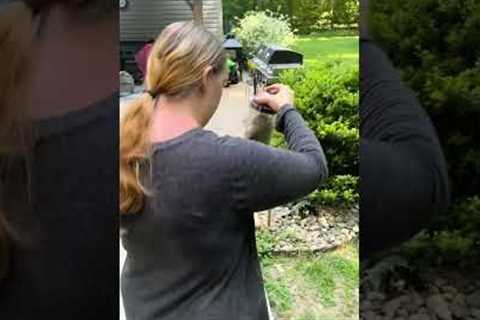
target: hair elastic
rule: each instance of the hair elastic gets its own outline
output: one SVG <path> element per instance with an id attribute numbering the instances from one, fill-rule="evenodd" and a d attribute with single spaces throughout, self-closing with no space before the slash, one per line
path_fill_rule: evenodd
<path id="1" fill-rule="evenodd" d="M 145 93 L 146 93 L 153 99 L 154 99 L 158 96 L 157 95 L 154 91 L 150 90 L 146 90 Z"/>

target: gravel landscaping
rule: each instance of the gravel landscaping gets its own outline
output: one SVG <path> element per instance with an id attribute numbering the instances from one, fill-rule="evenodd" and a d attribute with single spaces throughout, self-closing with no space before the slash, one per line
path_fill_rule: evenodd
<path id="1" fill-rule="evenodd" d="M 362 319 L 371 320 L 461 320 L 480 320 L 480 269 L 476 266 L 469 269 L 465 269 L 425 270 L 418 273 L 412 280 L 412 275 L 398 274 L 391 275 L 387 284 L 381 290 L 372 288 L 371 283 L 363 280 L 366 274 L 362 274 L 361 297 L 360 307 Z"/>
<path id="2" fill-rule="evenodd" d="M 332 250 L 358 237 L 359 228 L 358 224 L 359 220 L 358 208 L 347 209 L 331 208 L 320 208 L 316 209 L 317 215 L 302 215 L 297 208 L 279 207 L 271 210 L 270 215 L 270 226 L 269 224 L 268 211 L 262 212 L 256 214 L 256 222 L 257 228 L 267 228 L 275 240 L 272 244 L 272 254 L 282 254 L 289 255 L 304 252 L 324 252 Z"/>

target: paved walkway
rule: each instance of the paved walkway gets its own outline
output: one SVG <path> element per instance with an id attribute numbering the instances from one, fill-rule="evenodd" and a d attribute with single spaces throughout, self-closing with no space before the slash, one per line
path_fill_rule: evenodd
<path id="1" fill-rule="evenodd" d="M 248 100 L 250 93 L 250 89 L 245 83 L 240 83 L 227 88 L 225 88 L 221 102 L 216 112 L 206 127 L 206 129 L 211 130 L 220 135 L 243 136 L 244 132 L 245 122 L 249 113 L 248 104 Z M 128 105 L 128 102 L 139 96 L 142 91 L 142 87 L 137 87 L 135 94 L 119 98 L 121 111 Z M 120 273 L 127 254 L 120 243 Z M 120 293 L 120 319 L 125 320 L 122 298 Z"/>
<path id="2" fill-rule="evenodd" d="M 249 114 L 248 99 L 251 94 L 251 88 L 247 85 L 243 83 L 240 83 L 224 89 L 222 99 L 216 112 L 206 127 L 206 129 L 211 130 L 220 135 L 243 136 L 244 134 L 245 122 Z M 122 112 L 127 107 L 129 102 L 141 95 L 143 91 L 142 87 L 137 86 L 134 94 L 126 96 L 120 97 L 120 107 Z"/>

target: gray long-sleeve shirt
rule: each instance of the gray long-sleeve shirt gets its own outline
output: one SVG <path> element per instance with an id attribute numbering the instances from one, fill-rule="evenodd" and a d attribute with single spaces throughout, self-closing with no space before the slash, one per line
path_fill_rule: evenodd
<path id="1" fill-rule="evenodd" d="M 263 320 L 268 318 L 260 268 L 256 248 L 253 212 L 283 204 L 312 192 L 327 175 L 327 163 L 321 146 L 311 130 L 307 127 L 300 114 L 292 106 L 284 106 L 277 116 L 277 129 L 284 134 L 290 150 L 277 149 L 255 142 L 238 138 L 220 137 L 199 127 L 167 142 L 158 143 L 153 146 L 150 190 L 152 194 L 147 200 L 144 210 L 139 214 L 129 216 L 122 221 L 126 231 L 123 241 L 127 256 L 122 275 L 122 290 L 127 318 L 131 320 L 207 320 Z"/>

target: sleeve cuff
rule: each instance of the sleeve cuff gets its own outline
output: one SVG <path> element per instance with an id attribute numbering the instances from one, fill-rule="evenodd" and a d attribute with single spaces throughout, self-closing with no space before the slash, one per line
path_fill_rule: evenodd
<path id="1" fill-rule="evenodd" d="M 277 112 L 276 116 L 276 120 L 275 127 L 277 131 L 282 132 L 283 132 L 284 126 L 284 119 L 286 114 L 290 111 L 296 111 L 296 109 L 290 104 L 286 104 Z"/>

